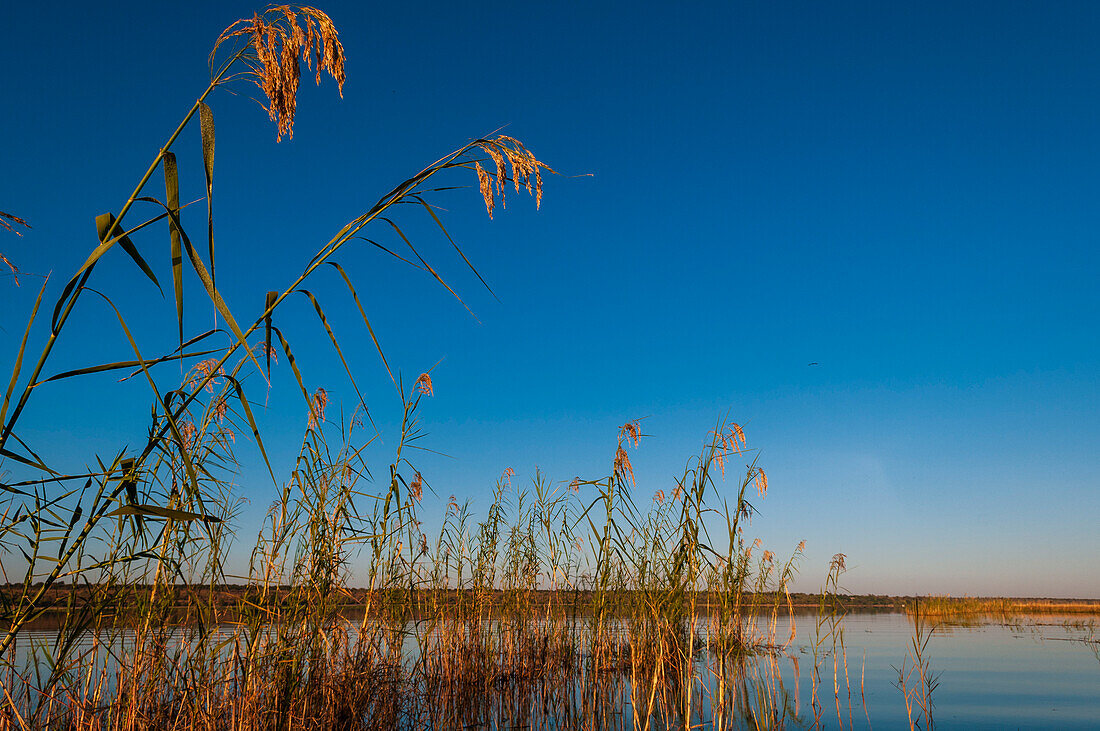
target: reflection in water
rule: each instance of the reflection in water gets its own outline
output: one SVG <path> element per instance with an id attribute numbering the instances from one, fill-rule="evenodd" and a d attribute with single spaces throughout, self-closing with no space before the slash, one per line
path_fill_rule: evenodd
<path id="1" fill-rule="evenodd" d="M 280 684 L 307 675 L 321 688 L 343 688 L 343 698 L 320 694 L 313 702 L 339 705 L 328 710 L 337 725 L 406 728 L 568 729 L 803 728 L 836 724 L 842 728 L 931 728 L 934 704 L 935 728 L 1095 728 L 1100 722 L 1100 647 L 1094 622 L 1053 618 L 943 626 L 899 614 L 855 615 L 844 617 L 844 642 L 822 648 L 814 668 L 815 622 L 802 620 L 790 644 L 758 645 L 751 654 L 719 642 L 705 616 L 685 625 L 683 633 L 632 646 L 641 627 L 614 626 L 598 634 L 586 619 L 515 626 L 498 620 L 451 625 L 413 621 L 399 626 L 351 618 L 321 640 L 329 655 L 306 658 L 314 667 L 295 666 L 294 656 L 278 654 L 289 638 L 276 626 L 254 633 L 227 624 L 203 633 L 193 628 L 166 628 L 151 634 L 142 648 L 134 633 L 76 638 L 69 654 L 72 672 L 56 672 L 47 703 L 98 713 L 136 684 L 163 689 L 145 708 L 146 718 L 168 713 L 180 688 L 198 688 L 218 704 L 220 694 L 237 693 L 277 710 Z M 23 674 L 3 679 L 12 692 L 49 665 L 58 637 L 42 629 L 24 632 L 17 647 Z M 814 693 L 828 711 L 820 720 L 811 713 Z M 666 653 L 642 651 L 665 643 Z M 252 664 L 237 662 L 251 652 Z"/>

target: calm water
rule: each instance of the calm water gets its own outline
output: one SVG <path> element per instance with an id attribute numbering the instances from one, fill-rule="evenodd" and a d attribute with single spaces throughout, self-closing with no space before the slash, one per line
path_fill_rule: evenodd
<path id="1" fill-rule="evenodd" d="M 939 625 L 930 637 L 926 656 L 939 683 L 933 694 L 933 715 L 937 729 L 1100 729 L 1100 638 L 1100 621 L 1093 616 L 1043 617 L 1022 618 L 1014 627 L 991 620 L 977 620 L 969 626 Z M 842 715 L 845 727 L 881 729 L 908 728 L 904 698 L 895 683 L 913 637 L 912 621 L 904 614 L 852 614 L 844 619 L 843 628 L 851 706 L 845 684 L 843 663 L 838 664 Z M 813 616 L 798 616 L 795 640 L 777 659 L 778 670 L 805 726 L 812 725 L 811 678 L 815 627 Z M 820 664 L 822 721 L 827 729 L 839 726 L 833 692 L 833 660 L 829 656 Z M 49 643 L 51 632 L 29 631 L 20 650 L 31 638 Z M 790 631 L 781 618 L 777 634 L 784 639 Z"/>
<path id="2" fill-rule="evenodd" d="M 939 676 L 939 685 L 932 695 L 936 729 L 1100 729 L 1100 647 L 1082 640 L 1100 639 L 1100 627 L 1092 635 L 1087 627 L 1068 627 L 1064 622 L 1097 621 L 1088 617 L 1043 617 L 1020 620 L 1023 624 L 1014 628 L 988 622 L 971 627 L 941 626 L 933 634 L 927 649 L 933 673 Z M 844 620 L 844 637 L 847 648 L 848 674 L 853 691 L 852 716 L 856 728 L 874 728 L 908 728 L 904 699 L 895 684 L 913 634 L 912 622 L 902 614 L 851 614 Z M 799 658 L 799 704 L 802 717 L 812 719 L 808 711 L 813 619 L 800 618 L 796 639 L 787 652 Z M 832 660 L 820 671 L 826 686 L 823 720 L 831 719 L 830 728 L 838 726 L 832 690 Z M 793 693 L 794 663 L 786 656 L 780 666 L 788 689 Z M 865 713 L 859 699 L 860 672 L 864 673 Z M 843 716 L 848 720 L 847 698 L 841 678 Z"/>

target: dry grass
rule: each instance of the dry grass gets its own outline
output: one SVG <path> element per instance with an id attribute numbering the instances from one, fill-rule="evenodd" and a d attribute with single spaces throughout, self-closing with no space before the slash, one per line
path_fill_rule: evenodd
<path id="1" fill-rule="evenodd" d="M 172 144 L 198 118 L 209 200 L 215 140 L 209 94 L 235 79 L 250 79 L 262 90 L 279 138 L 292 135 L 301 62 L 345 83 L 344 51 L 329 16 L 311 7 L 276 6 L 226 28 L 211 55 L 211 82 L 164 144 L 117 214 L 97 217 L 99 241 L 57 296 L 37 360 L 22 368 L 43 293 L 35 303 L 0 411 L 0 447 L 14 475 L 2 484 L 8 500 L 0 514 L 0 548 L 5 578 L 17 553 L 27 565 L 22 582 L 0 607 L 3 689 L 0 729 L 210 729 L 531 727 L 648 729 L 700 723 L 777 729 L 796 716 L 776 671 L 774 653 L 784 646 L 776 626 L 802 546 L 783 564 L 768 550 L 758 560 L 745 536 L 750 486 L 764 497 L 768 480 L 754 459 L 723 487 L 732 455 L 750 453 L 741 426 L 719 424 L 661 499 L 638 505 L 628 448 L 642 448 L 640 421 L 627 421 L 610 444 L 607 473 L 558 485 L 537 474 L 529 486 L 514 485 L 511 468 L 502 473 L 480 518 L 452 496 L 431 536 L 422 521 L 426 481 L 412 461 L 420 440 L 419 407 L 435 391 L 427 371 L 409 385 L 394 377 L 354 285 L 335 256 L 363 239 L 424 273 L 457 296 L 392 217 L 399 203 L 425 214 L 474 273 L 426 198 L 436 190 L 435 178 L 456 169 L 473 171 L 490 217 L 509 186 L 541 203 L 545 166 L 517 139 L 504 135 L 474 140 L 419 171 L 333 234 L 286 289 L 266 293 L 262 310 L 242 319 L 225 304 L 214 278 L 213 219 L 207 206 L 207 251 L 202 253 L 187 234 Z M 21 417 L 45 383 L 119 372 L 149 384 L 150 420 L 145 440 L 76 469 L 46 463 L 16 434 Z M 180 345 L 168 354 L 146 354 L 123 312 L 91 286 L 105 252 L 120 245 L 143 278 L 161 284 L 132 237 L 158 223 L 167 229 Z M 371 417 L 324 309 L 306 285 L 328 263 L 338 272 L 400 397 L 401 425 L 388 454 L 358 427 Z M 357 397 L 348 422 L 333 418 L 326 388 L 307 389 L 279 309 L 294 292 L 309 298 Z M 229 609 L 215 601 L 213 587 L 226 583 L 225 558 L 241 538 L 234 530 L 239 507 L 237 450 L 247 444 L 263 459 L 271 478 L 270 507 L 250 553 L 246 592 Z M 271 363 L 291 371 L 306 413 L 305 430 L 292 469 L 276 477 L 245 383 L 271 383 Z M 132 349 L 123 359 L 44 376 L 59 337 L 86 293 L 105 300 Z M 225 327 L 185 338 L 183 274 L 187 265 L 200 283 L 203 303 L 213 305 Z M 352 565 L 366 578 L 362 615 L 351 622 L 343 613 Z M 49 611 L 59 626 L 52 640 L 36 643 L 23 630 Z M 166 204 L 158 204 L 147 187 L 163 171 Z M 145 206 L 153 212 L 137 225 L 128 218 Z M 82 590 L 57 593 L 66 583 Z"/>
<path id="2" fill-rule="evenodd" d="M 1018 615 L 1100 614 L 1100 601 L 1092 600 L 1030 599 L 995 597 L 968 597 L 928 596 L 907 604 L 906 610 L 911 614 L 919 610 L 922 615 L 939 619 L 980 615 L 987 615 L 997 617 L 1010 617 Z"/>
<path id="3" fill-rule="evenodd" d="M 15 215 L 0 211 L 0 228 L 13 233 L 18 236 L 22 236 L 22 232 L 17 229 L 16 226 L 30 227 L 26 221 Z M 18 287 L 18 270 L 14 264 L 0 251 L 0 262 L 9 267 L 15 283 Z"/>

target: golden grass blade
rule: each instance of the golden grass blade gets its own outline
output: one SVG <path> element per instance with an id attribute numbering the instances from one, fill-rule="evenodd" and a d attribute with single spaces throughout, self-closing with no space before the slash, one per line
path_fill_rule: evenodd
<path id="1" fill-rule="evenodd" d="M 443 233 L 452 246 L 486 289 L 499 301 L 499 298 L 466 256 L 462 250 L 453 239 L 431 206 L 419 195 L 409 196 L 418 201 L 422 207 L 426 210 Z"/>
<path id="2" fill-rule="evenodd" d="M 182 356 L 183 332 L 183 281 L 182 254 L 180 234 L 173 220 L 169 220 L 171 250 L 170 250 L 178 328 L 178 335 Z M 179 219 L 179 186 L 176 157 L 174 153 L 165 152 L 163 163 L 166 191 L 166 206 L 173 219 Z"/>
<path id="3" fill-rule="evenodd" d="M 278 292 L 274 291 L 268 291 L 265 297 L 264 314 L 265 339 L 264 341 L 265 347 L 264 352 L 266 360 L 267 371 L 270 379 L 270 367 L 272 347 L 271 346 L 271 313 L 278 299 Z"/>
<path id="4" fill-rule="evenodd" d="M 369 419 L 371 418 L 364 399 L 356 383 L 350 367 L 349 367 L 335 336 L 319 303 L 315 297 L 310 291 L 303 289 L 297 290 L 310 299 L 319 318 L 343 365 L 351 383 L 359 398 L 359 402 L 363 407 L 366 412 Z"/>
<path id="5" fill-rule="evenodd" d="M 235 390 L 239 401 L 245 414 L 254 438 L 260 451 L 273 483 L 277 484 L 270 461 L 247 398 L 238 379 L 228 374 L 226 378 L 233 386 Z"/>
<path id="6" fill-rule="evenodd" d="M 442 285 L 448 290 L 471 315 L 476 320 L 480 321 L 462 299 L 440 276 L 419 253 L 398 225 L 387 217 L 379 217 L 379 220 L 384 221 L 390 225 L 409 248 L 427 271 Z"/>
<path id="7" fill-rule="evenodd" d="M 244 335 L 218 291 L 214 286 L 213 278 L 198 255 L 185 231 L 180 224 L 177 216 L 173 215 L 172 219 L 180 233 L 184 248 L 208 296 L 218 311 L 226 321 L 239 343 L 252 361 L 258 371 L 266 378 L 262 369 L 248 345 Z"/>
<path id="8" fill-rule="evenodd" d="M 312 401 L 304 386 L 303 380 L 295 359 L 291 351 L 289 344 L 278 327 L 273 326 L 272 329 L 278 337 L 293 373 L 296 379 L 306 404 L 307 408 L 312 408 Z"/>
<path id="9" fill-rule="evenodd" d="M 167 519 L 183 522 L 200 521 L 207 523 L 221 523 L 222 519 L 214 516 L 145 504 L 134 504 L 124 506 L 106 514 L 106 517 L 116 517 L 125 516 L 148 517 Z"/>
<path id="10" fill-rule="evenodd" d="M 215 267 L 212 210 L 212 186 L 215 146 L 215 129 L 212 111 L 206 103 L 200 101 L 199 106 L 200 123 L 208 210 L 208 250 L 210 262 L 210 276 L 213 283 Z"/>
<path id="11" fill-rule="evenodd" d="M 21 369 L 27 343 L 32 326 L 36 318 L 49 279 L 47 275 L 35 301 L 17 353 L 11 377 L 0 408 L 0 429 L 7 430 L 2 428 L 6 425 L 5 419 L 9 406 Z"/>
<path id="12" fill-rule="evenodd" d="M 201 502 L 201 498 L 195 466 L 187 449 L 181 448 L 185 441 L 169 406 L 170 394 L 162 396 L 148 368 L 148 362 L 141 354 L 139 347 L 121 313 L 110 299 L 96 290 L 89 288 L 85 288 L 104 299 L 114 312 L 126 336 L 146 378 L 156 398 L 156 402 L 165 404 L 165 414 L 169 428 L 177 444 L 181 445 L 180 452 L 188 479 L 187 483 L 191 489 L 191 497 Z"/>
<path id="13" fill-rule="evenodd" d="M 5 448 L 0 448 L 0 457 L 8 458 L 25 465 L 53 474 L 58 474 L 51 470 L 40 460 L 36 462 L 11 451 Z M 4 489 L 8 491 L 12 491 L 5 484 Z"/>
<path id="14" fill-rule="evenodd" d="M 123 249 L 134 261 L 146 276 L 156 285 L 163 296 L 163 291 L 155 275 L 149 266 L 140 255 L 129 236 L 124 234 L 116 238 Z M 96 217 L 96 226 L 100 241 L 105 242 L 110 231 L 115 228 L 115 218 L 113 214 L 107 213 Z"/>
<path id="15" fill-rule="evenodd" d="M 384 354 L 371 324 L 358 297 L 355 289 L 348 275 L 339 263 L 330 261 L 329 264 L 337 269 L 341 275 L 353 298 L 383 363 L 395 386 L 397 383 Z"/>
<path id="16" fill-rule="evenodd" d="M 51 320 L 51 331 L 56 334 L 62 321 L 64 311 L 65 319 L 71 310 L 70 301 L 78 295 L 80 290 L 86 283 L 95 265 L 106 252 L 123 238 L 169 216 L 168 212 L 154 217 L 124 232 L 119 233 L 105 241 L 101 241 L 66 285 L 56 303 Z M 51 345 L 43 355 L 48 355 Z"/>
<path id="17" fill-rule="evenodd" d="M 35 384 L 35 387 L 50 382 L 78 376 L 105 372 L 127 368 L 140 368 L 142 361 L 130 360 L 81 368 L 63 372 L 42 380 Z M 145 361 L 143 365 L 150 366 L 170 360 L 190 358 L 196 358 L 223 352 L 222 348 L 191 352 L 173 352 L 172 354 Z M 126 380 L 136 374 L 132 373 L 119 381 Z"/>
<path id="18" fill-rule="evenodd" d="M 13 432 L 10 435 L 16 442 L 25 449 L 28 454 L 36 461 L 40 469 L 52 475 L 56 475 L 60 474 L 47 466 L 42 458 L 27 444 Z"/>

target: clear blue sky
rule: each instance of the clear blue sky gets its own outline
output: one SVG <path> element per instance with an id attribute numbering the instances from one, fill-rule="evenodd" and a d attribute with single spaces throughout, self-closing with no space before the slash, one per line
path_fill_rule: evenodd
<path id="1" fill-rule="evenodd" d="M 1093 3 L 920 3 L 506 4 L 329 2 L 322 5 L 340 29 L 349 63 L 343 101 L 332 84 L 303 83 L 294 140 L 276 144 L 273 125 L 247 97 L 218 92 L 210 101 L 217 121 L 215 197 L 220 283 L 234 309 L 251 314 L 269 289 L 285 288 L 333 231 L 423 164 L 502 125 L 565 176 L 548 180 L 541 211 L 516 196 L 490 223 L 475 188 L 443 194 L 447 222 L 501 300 L 490 297 L 412 210 L 405 214 L 412 230 L 469 302 L 480 323 L 423 277 L 362 248 L 339 258 L 353 274 L 391 360 L 409 378 L 435 364 L 436 393 L 421 414 L 431 447 L 454 457 L 420 461 L 437 493 L 469 498 L 477 508 L 505 467 L 526 481 L 538 466 L 555 481 L 606 474 L 620 423 L 643 415 L 649 437 L 633 457 L 641 497 L 668 486 L 723 414 L 745 425 L 772 485 L 749 531 L 782 555 L 808 540 L 799 589 L 817 589 L 833 552 L 849 554 L 845 585 L 853 592 L 1100 596 L 1100 448 L 1100 299 L 1097 292 L 1100 179 L 1100 5 Z M 220 29 L 260 6 L 235 2 L 13 5 L 5 11 L 0 206 L 35 226 L 21 240 L 0 231 L 0 249 L 28 273 L 54 272 L 53 297 L 94 245 L 93 217 L 118 206 L 207 79 L 206 56 Z M 76 465 L 142 439 L 149 410 L 139 384 L 118 385 L 107 377 L 41 389 L 21 435 Z M 397 400 L 338 280 L 325 274 L 310 285 L 332 315 L 390 445 Z M 116 250 L 100 282 L 158 349 L 173 347 L 173 311 Z M 309 381 L 349 405 L 353 397 L 304 297 L 281 316 Z M 105 311 L 87 301 L 49 371 L 126 357 L 126 345 Z M 279 463 L 287 466 L 303 419 L 288 370 L 282 367 L 265 421 Z M 19 290 L 0 273 L 0 362 L 9 364 L 37 284 L 28 276 Z M 272 495 L 244 444 L 242 551 Z M 177 143 L 185 201 L 203 196 L 197 132 Z M 167 234 L 158 229 L 137 241 L 167 279 Z M 189 311 L 191 333 L 207 325 L 209 313 Z M 63 406 L 75 414 L 61 424 L 50 414 Z"/>

